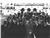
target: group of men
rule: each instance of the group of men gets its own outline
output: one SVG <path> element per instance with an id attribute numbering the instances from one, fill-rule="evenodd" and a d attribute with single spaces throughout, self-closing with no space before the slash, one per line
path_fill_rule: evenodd
<path id="1" fill-rule="evenodd" d="M 14 15 L 11 15 L 11 14 L 7 17 L 6 22 L 5 20 L 2 26 L 2 30 L 3 30 L 11 31 L 12 33 L 12 31 L 17 32 L 17 28 L 19 31 L 20 29 L 22 33 L 26 35 L 24 35 L 25 37 L 23 38 L 34 38 L 34 34 L 37 38 L 39 31 L 40 30 L 44 27 L 48 26 L 48 25 L 50 22 L 50 15 L 49 17 L 48 13 L 43 12 L 39 11 L 38 13 L 36 8 L 32 9 L 34 10 L 32 12 L 30 8 L 27 9 L 27 12 L 24 13 L 25 9 L 23 8 L 20 10 L 21 11 L 16 14 L 15 12 Z M 3 28 L 4 25 L 4 29 Z M 8 29 L 9 29 L 10 30 L 8 30 Z M 16 30 L 15 31 L 15 29 L 16 29 Z"/>

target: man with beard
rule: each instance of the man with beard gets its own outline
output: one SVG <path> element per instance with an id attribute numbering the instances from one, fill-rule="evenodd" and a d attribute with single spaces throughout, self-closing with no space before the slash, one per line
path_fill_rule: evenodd
<path id="1" fill-rule="evenodd" d="M 25 11 L 24 17 L 27 19 L 25 20 L 29 20 L 31 17 L 31 9 L 29 8 L 28 8 L 26 13 Z"/>

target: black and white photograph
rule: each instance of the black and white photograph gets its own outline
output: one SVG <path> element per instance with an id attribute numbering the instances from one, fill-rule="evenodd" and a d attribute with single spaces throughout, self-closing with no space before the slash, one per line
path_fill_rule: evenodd
<path id="1" fill-rule="evenodd" d="M 0 0 L 0 38 L 50 38 L 50 0 Z"/>

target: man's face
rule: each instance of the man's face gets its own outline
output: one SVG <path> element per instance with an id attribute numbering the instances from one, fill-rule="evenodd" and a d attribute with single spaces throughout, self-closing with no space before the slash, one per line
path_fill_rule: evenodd
<path id="1" fill-rule="evenodd" d="M 26 23 L 27 24 L 30 22 L 27 20 Z"/>
<path id="2" fill-rule="evenodd" d="M 33 13 L 37 13 L 37 11 L 33 11 Z"/>
<path id="3" fill-rule="evenodd" d="M 28 11 L 26 12 L 31 12 L 29 11 Z"/>

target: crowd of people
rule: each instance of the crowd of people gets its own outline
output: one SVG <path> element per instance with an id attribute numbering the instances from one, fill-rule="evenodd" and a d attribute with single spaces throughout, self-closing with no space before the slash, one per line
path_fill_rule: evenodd
<path id="1" fill-rule="evenodd" d="M 33 22 L 37 22 L 37 24 L 41 23 L 43 20 L 44 23 L 48 22 L 49 24 L 49 17 L 48 13 L 43 12 L 39 11 L 38 13 L 36 8 L 32 9 L 34 10 L 32 12 L 30 8 L 27 9 L 27 12 L 24 13 L 25 9 L 23 8 L 20 10 L 21 11 L 16 14 L 15 12 L 14 15 L 11 15 L 11 14 L 7 17 L 6 21 L 3 21 L 7 23 L 7 22 L 11 22 L 9 23 L 13 22 L 15 25 L 15 23 L 20 24 L 20 23 L 24 24 L 24 22 L 31 21 L 32 19 Z"/>
<path id="2" fill-rule="evenodd" d="M 8 29 L 9 28 L 10 31 L 13 31 L 11 29 L 15 28 L 15 29 L 20 28 L 20 30 L 21 30 L 25 32 L 26 29 L 26 36 L 27 36 L 27 38 L 32 38 L 32 36 L 30 36 L 31 33 L 32 35 L 35 34 L 35 35 L 38 35 L 36 34 L 37 32 L 36 32 L 37 31 L 37 27 L 40 26 L 40 29 L 41 27 L 46 27 L 50 23 L 50 16 L 48 15 L 48 13 L 45 13 L 45 12 L 39 11 L 38 13 L 36 8 L 33 8 L 33 11 L 32 12 L 30 8 L 27 8 L 27 12 L 24 13 L 25 9 L 23 8 L 20 10 L 21 11 L 16 14 L 15 12 L 14 15 L 11 15 L 11 14 L 7 17 L 6 21 L 4 21 L 4 24 L 2 25 L 3 26 Z M 32 34 L 32 33 L 34 33 Z M 5 29 L 6 30 L 6 29 Z M 14 30 L 15 31 L 15 30 Z"/>

